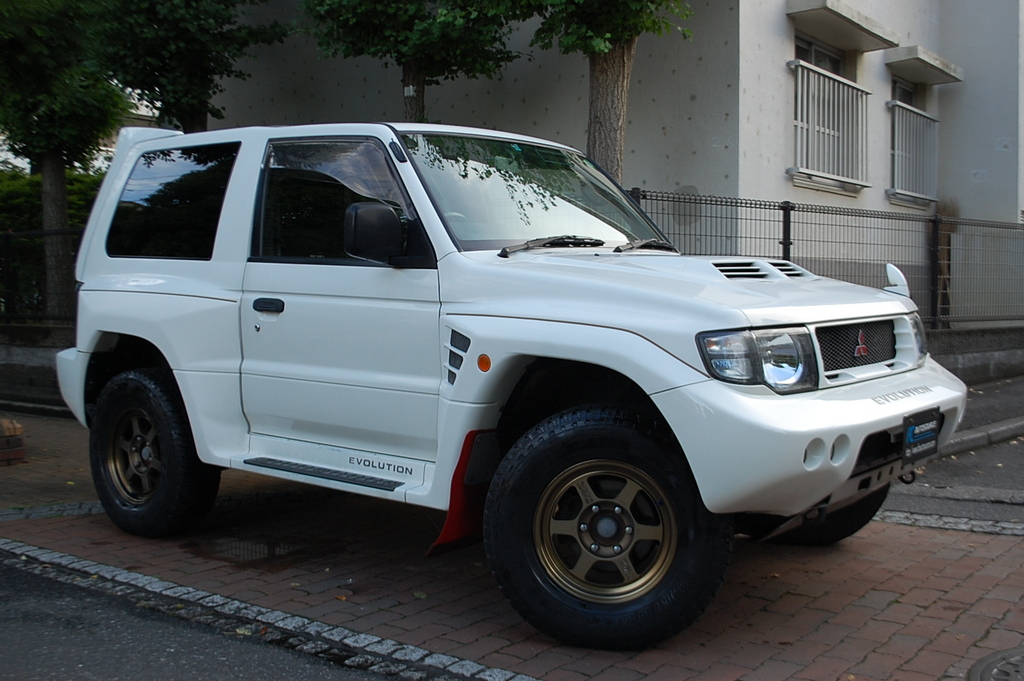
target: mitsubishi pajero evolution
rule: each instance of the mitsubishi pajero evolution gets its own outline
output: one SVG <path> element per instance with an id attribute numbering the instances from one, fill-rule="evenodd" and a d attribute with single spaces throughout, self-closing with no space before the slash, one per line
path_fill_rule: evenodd
<path id="1" fill-rule="evenodd" d="M 854 533 L 874 517 L 892 482 L 936 455 L 962 418 L 965 386 L 928 357 L 920 318 L 896 267 L 884 292 L 824 278 L 775 258 L 682 256 L 632 200 L 592 162 L 564 145 L 494 131 L 421 124 L 334 124 L 296 127 L 234 129 L 187 135 L 165 130 L 125 129 L 89 221 L 77 260 L 78 300 L 77 346 L 57 356 L 62 393 L 77 418 L 90 428 L 91 473 L 106 511 L 119 528 L 148 537 L 180 531 L 199 520 L 214 502 L 221 470 L 228 467 L 448 511 L 439 544 L 482 534 L 493 575 L 510 602 L 533 626 L 566 642 L 593 647 L 637 648 L 670 636 L 701 615 L 723 580 L 735 534 L 825 545 Z"/>

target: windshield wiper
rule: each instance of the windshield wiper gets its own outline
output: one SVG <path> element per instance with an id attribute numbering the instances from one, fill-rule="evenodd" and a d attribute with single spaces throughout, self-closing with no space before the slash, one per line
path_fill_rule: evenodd
<path id="1" fill-rule="evenodd" d="M 637 249 L 649 249 L 669 251 L 678 253 L 677 248 L 669 242 L 655 238 L 632 240 L 625 244 L 616 247 L 613 252 L 619 253 L 630 250 Z"/>
<path id="2" fill-rule="evenodd" d="M 536 248 L 549 247 L 599 247 L 604 245 L 604 241 L 596 238 L 571 235 L 562 235 L 536 239 L 515 245 L 503 247 L 497 256 L 506 258 L 512 253 Z"/>

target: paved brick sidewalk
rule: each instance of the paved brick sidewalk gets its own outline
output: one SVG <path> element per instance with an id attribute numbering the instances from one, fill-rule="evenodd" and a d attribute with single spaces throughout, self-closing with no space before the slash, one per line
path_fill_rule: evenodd
<path id="1" fill-rule="evenodd" d="M 146 540 L 120 533 L 101 513 L 0 522 L 0 536 L 413 646 L 548 681 L 660 679 L 797 679 L 858 681 L 864 679 L 925 680 L 961 678 L 978 658 L 1024 644 L 1024 537 L 942 530 L 874 522 L 853 538 L 831 548 L 797 548 L 740 542 L 725 584 L 710 610 L 685 632 L 657 647 L 638 653 L 613 653 L 566 647 L 533 631 L 503 600 L 486 567 L 482 546 L 470 547 L 428 559 L 424 555 L 444 519 L 441 513 L 356 496 L 280 484 L 228 471 L 224 491 L 233 501 L 220 504 L 196 532 L 169 540 Z M 17 497 L 22 507 L 93 499 L 84 454 L 85 431 L 72 423 L 16 416 L 26 427 L 26 464 L 0 469 L 0 506 Z"/>
<path id="2" fill-rule="evenodd" d="M 423 556 L 442 517 L 409 507 L 340 494 L 276 505 L 237 503 L 218 509 L 199 532 L 171 540 L 146 540 L 122 534 L 102 514 L 17 521 L 0 524 L 0 536 L 411 645 L 550 681 L 657 679 L 902 679 L 908 681 L 960 678 L 977 658 L 1024 643 L 1024 538 L 937 530 L 876 523 L 835 548 L 813 549 L 741 543 L 725 584 L 711 609 L 690 629 L 662 645 L 640 653 L 609 653 L 561 646 L 526 626 L 502 599 L 487 570 L 479 545 L 429 559 Z"/>
<path id="3" fill-rule="evenodd" d="M 93 486 L 88 459 L 88 443 L 89 431 L 74 420 L 42 417 L 0 412 L 0 418 L 12 419 L 23 425 L 26 456 L 24 463 L 0 468 L 0 509 L 41 507 L 59 504 L 90 502 L 97 499 Z M 220 490 L 220 497 L 231 497 L 259 492 L 265 494 L 307 493 L 312 489 L 306 485 L 267 478 L 238 471 L 225 471 Z"/>

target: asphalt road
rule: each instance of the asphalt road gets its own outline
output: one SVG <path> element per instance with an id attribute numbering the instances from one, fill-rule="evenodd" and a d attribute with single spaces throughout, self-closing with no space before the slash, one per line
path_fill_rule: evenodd
<path id="1" fill-rule="evenodd" d="M 185 621 L 138 605 L 130 600 L 59 582 L 0 563 L 0 675 L 0 679 L 24 681 L 48 680 L 159 681 L 217 681 L 310 680 L 379 681 L 380 676 L 335 665 L 320 659 L 210 626 Z"/>
<path id="2" fill-rule="evenodd" d="M 911 485 L 895 484 L 883 508 L 887 510 L 982 520 L 1024 522 L 1024 439 L 1013 440 L 944 458 L 926 465 Z"/>

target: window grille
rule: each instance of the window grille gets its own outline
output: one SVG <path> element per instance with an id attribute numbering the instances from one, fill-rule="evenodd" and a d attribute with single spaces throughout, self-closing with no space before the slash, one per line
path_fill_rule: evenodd
<path id="1" fill-rule="evenodd" d="M 870 186 L 867 181 L 867 163 L 866 114 L 869 91 L 848 80 L 800 60 L 788 62 L 795 75 L 795 167 L 788 169 L 789 174 L 826 180 L 857 188 Z"/>
<path id="2" fill-rule="evenodd" d="M 937 196 L 937 156 L 938 120 L 917 109 L 898 101 L 888 101 L 887 105 L 892 113 L 891 172 L 891 188 L 886 191 L 891 195 L 935 201 Z"/>

